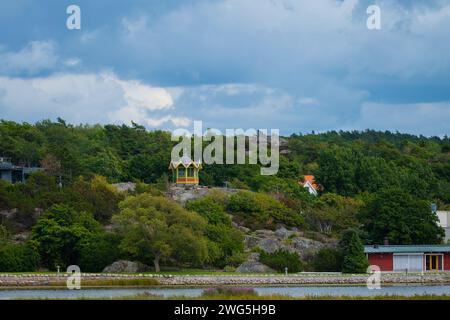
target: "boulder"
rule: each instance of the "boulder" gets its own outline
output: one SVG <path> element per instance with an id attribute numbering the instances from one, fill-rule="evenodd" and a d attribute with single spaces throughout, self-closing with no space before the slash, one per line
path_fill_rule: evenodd
<path id="1" fill-rule="evenodd" d="M 124 260 L 119 260 L 104 268 L 102 272 L 105 273 L 129 273 L 142 272 L 151 271 L 151 268 L 148 266 L 139 262 L 128 261 Z"/>
<path id="2" fill-rule="evenodd" d="M 247 261 L 242 264 L 236 269 L 236 272 L 241 273 L 276 273 L 276 271 L 269 267 L 259 262 L 255 261 Z"/>
<path id="3" fill-rule="evenodd" d="M 274 231 L 270 230 L 263 229 L 261 230 L 256 230 L 255 232 L 256 236 L 263 237 L 273 237 L 274 235 Z"/>
<path id="4" fill-rule="evenodd" d="M 282 244 L 279 240 L 271 238 L 265 238 L 261 240 L 260 240 L 258 244 L 261 249 L 268 253 L 273 253 L 278 250 L 282 248 Z"/>
<path id="5" fill-rule="evenodd" d="M 275 235 L 280 238 L 284 239 L 288 238 L 293 235 L 295 234 L 295 232 L 285 229 L 287 228 L 281 227 L 275 231 Z"/>
<path id="6" fill-rule="evenodd" d="M 261 253 L 254 252 L 253 253 L 249 253 L 251 254 L 249 255 L 247 261 L 255 262 L 259 262 L 260 254 Z"/>
<path id="7" fill-rule="evenodd" d="M 245 248 L 252 249 L 252 248 L 257 246 L 260 240 L 260 238 L 250 235 L 245 235 L 244 240 L 244 242 Z"/>

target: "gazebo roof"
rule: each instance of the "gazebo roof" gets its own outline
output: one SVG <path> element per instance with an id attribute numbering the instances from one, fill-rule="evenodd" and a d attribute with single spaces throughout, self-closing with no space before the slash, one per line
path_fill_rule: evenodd
<path id="1" fill-rule="evenodd" d="M 196 168 L 201 168 L 201 163 L 199 160 L 198 162 L 194 161 L 189 157 L 185 155 L 184 156 L 179 159 L 181 160 L 175 161 L 171 161 L 169 167 L 169 169 L 175 169 L 179 167 L 181 165 L 185 167 L 186 168 L 190 167 L 191 165 L 195 167 Z"/>

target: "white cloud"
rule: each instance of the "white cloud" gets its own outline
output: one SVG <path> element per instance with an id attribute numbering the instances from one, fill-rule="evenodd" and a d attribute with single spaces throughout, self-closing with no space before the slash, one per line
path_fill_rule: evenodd
<path id="1" fill-rule="evenodd" d="M 64 64 L 69 67 L 73 67 L 77 66 L 81 64 L 81 60 L 77 58 L 69 58 L 64 61 Z"/>
<path id="2" fill-rule="evenodd" d="M 191 120 L 185 117 L 174 117 L 169 115 L 158 119 L 150 118 L 146 118 L 146 123 L 151 127 L 159 127 L 166 123 L 170 122 L 171 123 L 176 127 L 185 127 L 189 126 L 192 122 Z"/>
<path id="3" fill-rule="evenodd" d="M 15 52 L 0 52 L 0 73 L 14 74 L 19 73 L 35 74 L 41 71 L 52 69 L 57 65 L 59 58 L 56 52 L 56 44 L 52 41 L 32 41 L 19 51 Z"/>
<path id="4" fill-rule="evenodd" d="M 319 100 L 317 98 L 309 97 L 303 97 L 298 100 L 300 101 L 298 101 L 301 106 L 310 106 L 319 105 Z"/>
<path id="5" fill-rule="evenodd" d="M 158 127 L 168 122 L 174 125 L 184 125 L 189 124 L 189 118 L 167 114 L 173 106 L 173 101 L 169 92 L 163 88 L 158 88 L 143 84 L 138 81 L 121 79 L 112 73 L 102 73 L 100 74 L 57 74 L 46 77 L 24 79 L 20 78 L 0 77 L 0 118 L 11 119 L 21 121 L 35 121 L 39 119 L 60 117 L 74 123 L 104 123 L 111 122 L 128 124 L 132 121 L 152 127 Z"/>
<path id="6" fill-rule="evenodd" d="M 145 16 L 140 16 L 139 18 L 135 19 L 133 19 L 123 18 L 121 22 L 122 22 L 122 26 L 125 31 L 128 35 L 133 35 L 140 31 L 144 30 L 147 26 L 147 20 Z"/>

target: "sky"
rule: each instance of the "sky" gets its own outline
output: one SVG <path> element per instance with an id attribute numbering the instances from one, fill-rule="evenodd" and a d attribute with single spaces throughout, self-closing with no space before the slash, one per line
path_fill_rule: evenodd
<path id="1" fill-rule="evenodd" d="M 133 121 L 152 129 L 193 128 L 193 121 L 203 121 L 203 128 L 234 129 L 279 129 L 282 134 L 321 132 L 332 130 L 389 130 L 429 136 L 450 134 L 450 0 L 129 0 L 16 0 L 0 2 L 0 119 L 34 123 L 41 120 L 62 118 L 73 124 L 129 124 Z M 67 7 L 74 4 L 81 8 L 81 30 L 70 30 L 66 27 Z M 365 11 L 372 4 L 379 6 L 381 14 L 381 30 L 369 30 L 366 24 L 369 14 Z"/>

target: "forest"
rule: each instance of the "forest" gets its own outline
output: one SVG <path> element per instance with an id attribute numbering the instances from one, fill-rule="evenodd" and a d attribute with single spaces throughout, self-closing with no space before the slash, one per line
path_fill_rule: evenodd
<path id="1" fill-rule="evenodd" d="M 234 270 L 245 258 L 242 232 L 236 225 L 244 226 L 253 231 L 261 229 L 273 230 L 280 226 L 302 230 L 316 238 L 325 237 L 337 240 L 337 248 L 322 249 L 311 261 L 302 261 L 293 268 L 319 271 L 364 270 L 360 249 L 351 251 L 360 258 L 350 258 L 344 254 L 356 244 L 382 244 L 386 238 L 392 244 L 442 244 L 443 232 L 430 208 L 434 202 L 440 210 L 450 209 L 450 137 L 425 137 L 394 132 L 362 131 L 295 134 L 284 138 L 287 148 L 280 157 L 280 169 L 276 176 L 261 176 L 259 165 L 207 165 L 200 173 L 201 186 L 234 188 L 240 191 L 230 195 L 216 191 L 203 198 L 190 201 L 184 206 L 167 197 L 171 174 L 168 168 L 173 144 L 169 131 L 150 131 L 139 125 L 70 125 L 60 118 L 55 122 L 47 120 L 34 124 L 0 121 L 0 156 L 8 158 L 17 165 L 42 167 L 42 171 L 34 174 L 24 183 L 12 184 L 0 180 L 0 271 L 32 271 L 78 264 L 83 271 L 100 272 L 107 265 L 119 259 L 131 259 L 151 265 L 158 271 L 162 268 L 217 268 Z M 307 174 L 313 174 L 321 188 L 318 198 L 310 195 L 298 182 Z M 135 182 L 137 188 L 132 192 L 120 192 L 112 185 L 119 182 Z M 276 265 L 278 259 L 293 260 L 285 251 L 264 258 Z"/>

